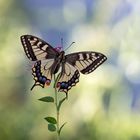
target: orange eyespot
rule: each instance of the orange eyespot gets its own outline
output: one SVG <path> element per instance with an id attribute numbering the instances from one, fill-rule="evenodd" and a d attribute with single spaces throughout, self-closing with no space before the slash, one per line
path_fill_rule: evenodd
<path id="1" fill-rule="evenodd" d="M 59 88 L 60 87 L 60 83 L 57 83 L 57 86 L 55 87 Z"/>
<path id="2" fill-rule="evenodd" d="M 50 80 L 48 80 L 44 83 L 48 86 L 50 85 Z"/>

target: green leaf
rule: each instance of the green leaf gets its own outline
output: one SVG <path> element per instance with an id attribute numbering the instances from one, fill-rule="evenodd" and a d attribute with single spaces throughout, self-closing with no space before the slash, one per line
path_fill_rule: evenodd
<path id="1" fill-rule="evenodd" d="M 59 132 L 60 135 L 62 129 L 65 125 L 67 122 L 66 122 L 60 127 Z"/>
<path id="2" fill-rule="evenodd" d="M 48 130 L 52 132 L 56 131 L 56 126 L 53 124 L 48 124 Z"/>
<path id="3" fill-rule="evenodd" d="M 58 108 L 59 111 L 62 104 L 67 98 L 68 97 L 64 97 L 63 99 L 59 101 Z"/>
<path id="4" fill-rule="evenodd" d="M 56 119 L 52 117 L 47 117 L 45 118 L 44 118 L 48 123 L 55 124 L 57 123 Z"/>
<path id="5" fill-rule="evenodd" d="M 54 102 L 54 98 L 50 96 L 48 96 L 38 99 L 39 100 L 45 102 Z"/>

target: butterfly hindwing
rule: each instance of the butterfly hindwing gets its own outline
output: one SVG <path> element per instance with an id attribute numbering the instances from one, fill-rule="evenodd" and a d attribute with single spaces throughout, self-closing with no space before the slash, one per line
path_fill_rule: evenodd
<path id="1" fill-rule="evenodd" d="M 50 83 L 51 81 L 51 79 L 49 79 L 42 74 L 41 67 L 41 61 L 36 61 L 34 65 L 33 64 L 32 72 L 33 78 L 34 76 L 35 83 L 32 87 L 31 90 L 36 86 L 38 85 L 44 88 L 45 84 L 46 83 Z"/>
<path id="2" fill-rule="evenodd" d="M 35 61 L 39 60 L 48 59 L 54 58 L 58 55 L 58 51 L 57 51 L 50 45 L 46 42 L 39 38 L 31 35 L 25 35 L 21 36 L 21 41 L 26 55 L 31 61 Z"/>
<path id="3" fill-rule="evenodd" d="M 36 61 L 34 65 L 33 64 L 32 72 L 33 78 L 34 76 L 35 83 L 31 89 L 31 90 L 36 86 L 38 85 L 42 87 L 43 88 L 46 86 L 44 85 L 48 86 L 50 85 L 52 77 L 52 72 L 51 74 L 52 68 L 53 63 L 54 65 L 54 60 L 52 59 L 47 59 L 49 60 L 39 61 L 41 60 Z"/>
<path id="4" fill-rule="evenodd" d="M 63 64 L 62 65 L 62 70 L 60 74 L 60 78 L 57 84 L 58 90 L 58 91 L 63 92 L 65 92 L 67 95 L 68 90 L 69 90 L 79 82 L 79 77 L 80 75 L 78 70 L 74 67 L 68 63 L 67 62 Z"/>
<path id="5" fill-rule="evenodd" d="M 100 53 L 96 52 L 76 52 L 78 53 L 74 53 L 66 55 L 66 61 L 70 64 L 77 68 L 80 72 L 84 74 L 88 74 L 92 72 L 93 71 L 105 61 L 106 61 L 107 57 L 106 59 L 106 56 Z"/>

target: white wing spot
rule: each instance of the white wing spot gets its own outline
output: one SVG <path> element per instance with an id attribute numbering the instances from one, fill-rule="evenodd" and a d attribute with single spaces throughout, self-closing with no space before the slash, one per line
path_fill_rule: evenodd
<path id="1" fill-rule="evenodd" d="M 31 45 L 35 45 L 33 44 L 37 41 L 33 40 L 31 41 L 29 40 L 31 44 Z"/>
<path id="2" fill-rule="evenodd" d="M 39 46 L 43 43 L 39 41 L 37 44 L 37 46 Z"/>
<path id="3" fill-rule="evenodd" d="M 91 64 L 89 62 L 85 60 L 84 63 L 86 63 L 87 67 L 88 66 Z"/>
<path id="4" fill-rule="evenodd" d="M 87 61 L 91 64 L 93 61 L 89 59 Z"/>
<path id="5" fill-rule="evenodd" d="M 82 61 L 80 61 L 84 69 L 85 68 L 88 66 Z"/>
<path id="6" fill-rule="evenodd" d="M 27 56 L 30 57 L 29 53 L 27 53 Z"/>
<path id="7" fill-rule="evenodd" d="M 88 74 L 90 72 L 87 72 L 83 74 Z"/>
<path id="8" fill-rule="evenodd" d="M 46 53 L 42 53 L 42 54 L 39 55 L 38 53 L 37 57 L 36 55 L 37 59 L 42 59 L 46 57 Z"/>
<path id="9" fill-rule="evenodd" d="M 91 59 L 94 61 L 97 59 L 94 57 Z"/>
<path id="10" fill-rule="evenodd" d="M 38 47 L 35 45 L 33 45 L 32 48 L 35 49 Z"/>
<path id="11" fill-rule="evenodd" d="M 26 48 L 26 53 L 28 53 L 29 54 L 28 50 Z"/>
<path id="12" fill-rule="evenodd" d="M 78 82 L 80 80 L 76 79 L 75 82 Z"/>
<path id="13" fill-rule="evenodd" d="M 85 59 L 89 59 L 90 57 L 88 53 L 86 55 L 87 58 Z"/>
<path id="14" fill-rule="evenodd" d="M 83 59 L 83 54 L 79 53 L 81 54 L 77 54 L 79 55 L 79 60 L 83 60 L 84 58 Z"/>
<path id="15" fill-rule="evenodd" d="M 72 82 L 72 86 L 75 86 L 77 84 L 73 83 Z"/>
<path id="16" fill-rule="evenodd" d="M 37 41 L 37 38 L 34 38 L 34 41 Z"/>
<path id="17" fill-rule="evenodd" d="M 82 70 L 83 68 L 84 67 L 80 64 L 79 60 L 78 62 L 77 60 L 75 65 L 79 68 L 77 69 Z"/>
<path id="18" fill-rule="evenodd" d="M 79 77 L 80 75 L 78 72 L 77 76 Z"/>
<path id="19" fill-rule="evenodd" d="M 89 73 L 93 71 L 91 70 L 89 70 Z"/>
<path id="20" fill-rule="evenodd" d="M 48 46 L 49 45 L 45 45 L 41 48 L 45 51 Z"/>
<path id="21" fill-rule="evenodd" d="M 35 53 L 35 55 L 42 55 L 43 53 L 43 51 L 37 51 L 33 53 Z"/>

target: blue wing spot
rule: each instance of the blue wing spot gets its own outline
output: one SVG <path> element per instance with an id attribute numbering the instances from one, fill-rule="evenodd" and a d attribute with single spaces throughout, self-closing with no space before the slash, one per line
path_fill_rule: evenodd
<path id="1" fill-rule="evenodd" d="M 63 89 L 67 89 L 68 88 L 68 84 L 63 82 L 61 83 L 61 87 L 59 88 Z"/>
<path id="2" fill-rule="evenodd" d="M 43 76 L 42 81 L 44 84 L 47 80 L 47 78 Z"/>
<path id="3" fill-rule="evenodd" d="M 71 81 L 68 81 L 68 84 L 71 85 Z"/>
<path id="4" fill-rule="evenodd" d="M 37 69 L 40 69 L 40 66 L 38 64 Z"/>
<path id="5" fill-rule="evenodd" d="M 73 78 L 70 80 L 73 82 L 76 80 Z"/>
<path id="6" fill-rule="evenodd" d="M 45 84 L 45 83 L 47 80 L 47 78 L 43 76 L 40 76 L 38 80 L 40 83 Z"/>
<path id="7" fill-rule="evenodd" d="M 65 85 L 65 88 L 69 87 L 68 86 L 67 82 Z"/>
<path id="8" fill-rule="evenodd" d="M 40 73 L 36 73 L 36 76 L 39 77 L 42 75 Z"/>
<path id="9" fill-rule="evenodd" d="M 65 87 L 65 83 L 61 83 L 61 87 L 64 88 Z"/>
<path id="10" fill-rule="evenodd" d="M 41 81 L 42 81 L 42 76 L 40 76 L 38 80 Z"/>
<path id="11" fill-rule="evenodd" d="M 40 70 L 38 69 L 35 71 L 38 73 L 40 73 Z"/>

